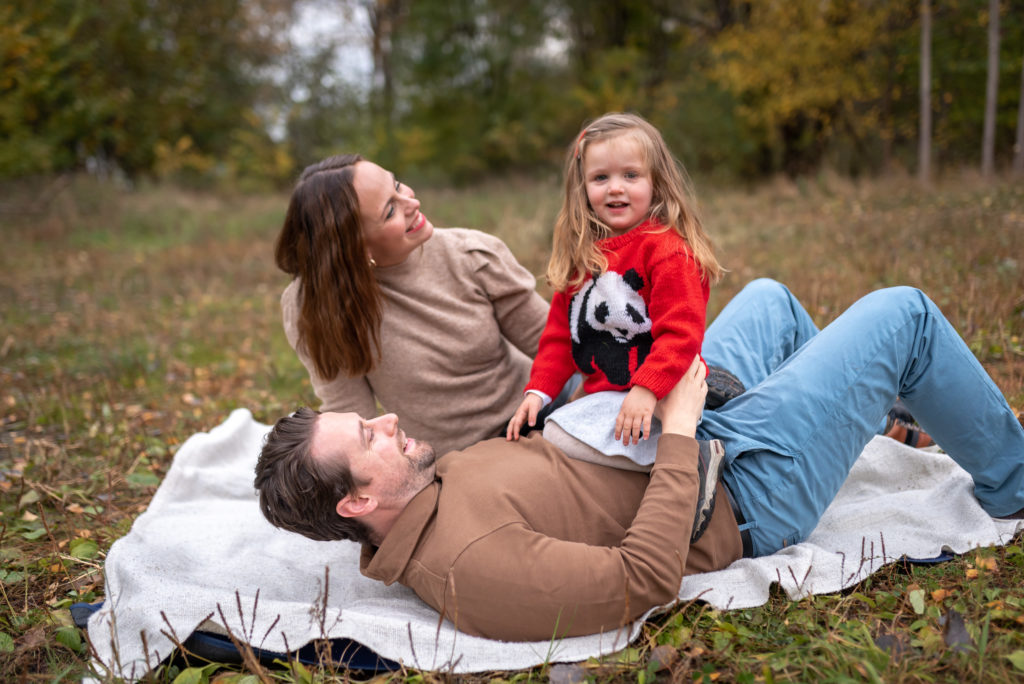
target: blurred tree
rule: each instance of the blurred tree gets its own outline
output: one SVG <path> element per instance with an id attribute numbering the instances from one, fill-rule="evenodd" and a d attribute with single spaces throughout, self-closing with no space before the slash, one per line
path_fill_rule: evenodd
<path id="1" fill-rule="evenodd" d="M 394 102 L 395 81 L 392 55 L 394 42 L 404 16 L 405 4 L 402 0 L 364 0 L 372 27 L 373 85 L 370 101 L 372 118 L 376 123 L 374 130 L 375 147 L 381 159 L 388 161 L 395 160 L 397 153 L 394 132 L 395 107 Z"/>
<path id="2" fill-rule="evenodd" d="M 1020 91 L 1018 101 L 1018 110 L 1012 167 L 1013 171 L 1015 175 L 1024 175 L 1024 60 L 1022 60 L 1021 76 L 1020 83 Z"/>
<path id="3" fill-rule="evenodd" d="M 809 172 L 826 163 L 849 174 L 915 164 L 914 152 L 931 120 L 930 154 L 942 163 L 974 161 L 984 116 L 985 31 L 989 22 L 981 0 L 944 0 L 932 7 L 932 40 L 924 40 L 920 0 L 602 0 L 182 0 L 9 0 L 0 7 L 0 178 L 86 167 L 119 169 L 130 176 L 151 174 L 202 183 L 220 180 L 237 185 L 286 179 L 300 165 L 341 150 L 359 151 L 398 171 L 425 179 L 471 181 L 482 175 L 555 168 L 582 123 L 610 110 L 633 110 L 652 120 L 691 171 L 723 177 Z M 1013 145 L 1024 27 L 1024 0 L 998 0 L 1001 33 L 993 131 L 996 160 Z M 299 10 L 311 7 L 315 17 L 350 22 L 322 41 L 290 30 Z M 365 49 L 365 72 L 349 73 L 343 54 Z M 924 84 L 930 89 L 924 109 L 916 95 Z"/>
<path id="4" fill-rule="evenodd" d="M 101 124 L 117 108 L 114 96 L 103 90 L 97 41 L 86 37 L 90 11 L 69 2 L 45 5 L 25 0 L 16 0 L 0 7 L 0 178 L 59 171 L 74 167 L 81 161 L 81 156 L 95 153 L 100 147 L 102 137 Z"/>
<path id="5" fill-rule="evenodd" d="M 267 72 L 285 47 L 293 0 L 108 0 L 100 4 L 78 0 L 12 0 L 5 7 L 2 76 L 3 114 L 0 124 L 5 141 L 0 152 L 0 176 L 73 169 L 97 159 L 115 166 L 131 177 L 161 168 L 206 175 L 217 172 L 236 131 L 266 126 L 253 114 L 269 79 Z"/>
<path id="6" fill-rule="evenodd" d="M 946 0 L 934 6 L 933 83 L 936 89 L 934 134 L 935 152 L 945 163 L 961 163 L 976 164 L 983 129 L 988 69 L 988 4 L 973 0 Z M 1024 46 L 1024 3 L 1020 0 L 1001 0 L 1001 8 L 997 87 L 995 94 L 994 156 L 1009 155 L 1013 143 L 1017 97 L 1016 81 L 1018 60 Z"/>
<path id="7" fill-rule="evenodd" d="M 552 4 L 543 0 L 449 0 L 445 2 L 411 2 L 400 22 L 393 23 L 390 42 L 394 87 L 394 127 L 381 160 L 401 172 L 441 169 L 457 180 L 477 179 L 481 173 L 529 168 L 550 159 L 552 131 L 561 131 L 561 94 L 565 88 L 558 60 L 546 51 L 551 34 L 547 29 Z"/>
<path id="8" fill-rule="evenodd" d="M 932 118 L 931 89 L 931 75 L 932 17 L 930 0 L 921 0 L 921 34 L 919 92 L 919 113 L 918 180 L 923 185 L 929 185 L 931 176 Z"/>
<path id="9" fill-rule="evenodd" d="M 982 162 L 981 167 L 983 176 L 991 176 L 994 172 L 996 113 L 996 105 L 998 96 L 1000 31 L 999 27 L 1000 11 L 1000 0 L 989 0 L 988 15 L 988 51 L 982 148 Z"/>
<path id="10" fill-rule="evenodd" d="M 853 146 L 856 158 L 869 159 L 868 146 L 893 134 L 894 101 L 904 87 L 886 79 L 900 74 L 905 59 L 904 48 L 913 13 L 909 0 L 886 2 L 882 0 L 794 0 L 787 2 L 756 0 L 751 3 L 748 21 L 724 29 L 713 47 L 719 59 L 713 74 L 741 99 L 738 113 L 764 151 L 763 172 L 780 168 L 794 175 L 818 166 L 830 144 L 843 139 Z"/>
<path id="11" fill-rule="evenodd" d="M 371 156 L 376 155 L 371 126 L 372 117 L 365 89 L 361 90 L 358 85 L 346 80 L 339 74 L 336 59 L 337 44 L 327 43 L 313 50 L 311 54 L 289 58 L 286 82 L 290 95 L 287 107 L 286 124 L 287 146 L 300 168 L 333 154 L 344 152 L 358 152 Z"/>

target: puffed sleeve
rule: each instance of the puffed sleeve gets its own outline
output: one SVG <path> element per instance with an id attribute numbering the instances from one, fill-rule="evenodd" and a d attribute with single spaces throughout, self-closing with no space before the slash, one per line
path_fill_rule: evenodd
<path id="1" fill-rule="evenodd" d="M 536 355 L 540 336 L 548 313 L 548 305 L 536 291 L 536 278 L 518 262 L 507 246 L 497 237 L 476 231 L 468 231 L 474 237 L 468 244 L 468 251 L 472 258 L 472 276 L 476 286 L 481 289 L 492 304 L 495 318 L 503 336 L 521 351 L 531 358 Z"/>
<path id="2" fill-rule="evenodd" d="M 371 388 L 365 376 L 350 377 L 340 374 L 332 379 L 326 379 L 317 372 L 312 360 L 298 342 L 298 280 L 293 280 L 283 293 L 281 299 L 283 326 L 288 341 L 307 370 L 314 392 L 321 401 L 320 411 L 354 412 L 364 417 L 371 418 L 376 416 L 376 402 Z"/>

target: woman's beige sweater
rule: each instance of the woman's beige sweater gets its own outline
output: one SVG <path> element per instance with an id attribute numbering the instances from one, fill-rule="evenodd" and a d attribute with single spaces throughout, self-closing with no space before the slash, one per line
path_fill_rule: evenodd
<path id="1" fill-rule="evenodd" d="M 410 437 L 431 443 L 439 455 L 498 435 L 520 402 L 549 306 L 535 291 L 536 278 L 520 265 L 501 239 L 472 229 L 435 229 L 433 236 L 401 265 L 375 269 L 385 299 L 380 339 L 382 355 L 374 370 L 365 376 L 322 378 L 298 341 L 298 279 L 292 281 L 282 294 L 281 301 L 285 334 L 309 373 L 323 411 L 357 412 L 365 418 L 377 415 L 376 400 L 384 410 L 398 414 L 401 427 Z"/>

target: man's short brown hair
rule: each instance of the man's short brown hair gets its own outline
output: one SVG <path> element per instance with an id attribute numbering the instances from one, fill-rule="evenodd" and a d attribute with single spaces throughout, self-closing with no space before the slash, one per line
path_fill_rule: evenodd
<path id="1" fill-rule="evenodd" d="M 319 412 L 303 407 L 291 415 L 278 420 L 268 435 L 259 457 L 254 484 L 258 491 L 261 511 L 271 524 L 315 540 L 328 541 L 347 539 L 363 543 L 370 542 L 370 532 L 366 525 L 356 519 L 343 517 L 336 512 L 337 503 L 357 487 L 345 459 L 318 459 L 311 454 L 311 443 L 316 430 Z"/>

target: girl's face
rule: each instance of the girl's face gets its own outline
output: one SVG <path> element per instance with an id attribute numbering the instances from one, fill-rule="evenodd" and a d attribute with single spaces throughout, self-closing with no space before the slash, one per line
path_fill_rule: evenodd
<path id="1" fill-rule="evenodd" d="M 372 258 L 378 267 L 392 266 L 404 262 L 414 249 L 427 241 L 432 235 L 433 225 L 419 210 L 420 204 L 411 188 L 399 182 L 392 173 L 371 162 L 365 160 L 356 163 L 353 179 L 353 186 L 359 201 L 360 225 L 368 252 L 367 258 Z"/>
<path id="2" fill-rule="evenodd" d="M 611 138 L 591 143 L 586 147 L 583 163 L 584 180 L 589 204 L 597 217 L 617 235 L 627 232 L 647 219 L 651 209 L 653 190 L 650 170 L 644 160 L 640 144 L 629 135 L 618 135 Z"/>

